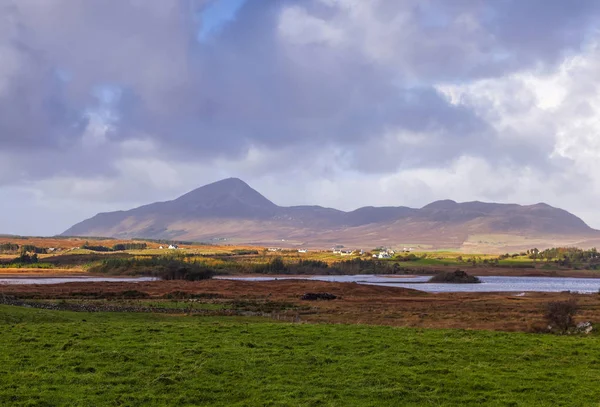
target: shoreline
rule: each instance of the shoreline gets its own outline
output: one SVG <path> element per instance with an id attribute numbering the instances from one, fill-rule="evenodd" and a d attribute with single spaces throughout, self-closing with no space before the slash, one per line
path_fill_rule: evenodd
<path id="1" fill-rule="evenodd" d="M 437 273 L 447 270 L 434 270 L 430 273 L 404 274 L 290 274 L 259 274 L 255 273 L 245 274 L 220 274 L 213 277 L 216 280 L 262 278 L 277 279 L 300 280 L 311 280 L 315 278 L 324 277 L 337 278 L 341 277 L 364 276 L 378 278 L 405 279 L 432 276 Z M 73 277 L 84 278 L 88 277 L 92 278 L 105 277 L 117 278 L 146 277 L 142 275 L 137 276 L 125 275 L 109 275 L 94 273 L 90 273 L 84 270 L 72 269 L 9 269 L 0 269 L 0 278 L 64 278 Z M 600 271 L 586 270 L 562 270 L 557 272 L 539 271 L 530 271 L 526 272 L 520 271 L 515 272 L 511 270 L 508 273 L 506 269 L 490 270 L 484 272 L 466 269 L 468 274 L 478 277 L 524 277 L 547 278 L 584 278 L 595 279 L 600 278 Z"/>

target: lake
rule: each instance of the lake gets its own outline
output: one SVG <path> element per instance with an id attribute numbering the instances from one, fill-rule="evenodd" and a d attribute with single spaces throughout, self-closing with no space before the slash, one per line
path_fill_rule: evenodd
<path id="1" fill-rule="evenodd" d="M 521 277 L 487 276 L 480 277 L 482 284 L 450 284 L 426 283 L 432 276 L 396 276 L 374 275 L 350 275 L 336 276 L 294 276 L 272 277 L 268 276 L 254 277 L 214 277 L 218 279 L 223 279 L 249 281 L 264 281 L 298 279 L 337 282 L 352 282 L 363 284 L 409 288 L 433 293 L 452 292 L 551 292 L 571 291 L 585 293 L 597 293 L 600 289 L 600 278 L 540 277 Z M 77 276 L 75 277 L 18 277 L 0 278 L 0 284 L 53 284 L 77 282 L 136 282 L 155 281 L 160 279 L 153 277 L 99 277 Z"/>
<path id="2" fill-rule="evenodd" d="M 134 282 L 155 281 L 159 278 L 151 277 L 134 277 L 130 278 L 110 277 L 92 277 L 83 276 L 79 277 L 32 277 L 0 278 L 0 284 L 54 284 L 78 282 Z"/>
<path id="3" fill-rule="evenodd" d="M 550 277 L 521 277 L 487 276 L 479 277 L 482 282 L 481 284 L 450 284 L 426 283 L 432 276 L 423 276 L 405 277 L 374 275 L 345 275 L 343 276 L 312 276 L 302 277 L 298 276 L 272 277 L 217 277 L 225 279 L 252 281 L 266 281 L 288 279 L 299 279 L 338 282 L 352 282 L 363 284 L 398 287 L 409 288 L 433 293 L 450 292 L 550 292 L 572 291 L 583 293 L 597 293 L 600 288 L 600 278 L 574 278 L 566 277 L 562 278 Z"/>

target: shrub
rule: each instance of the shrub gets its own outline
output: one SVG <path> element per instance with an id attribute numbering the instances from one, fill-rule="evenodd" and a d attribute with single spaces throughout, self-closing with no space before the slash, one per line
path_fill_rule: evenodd
<path id="1" fill-rule="evenodd" d="M 18 257 L 11 262 L 14 264 L 34 264 L 39 262 L 38 257 L 36 253 L 35 253 L 31 255 L 24 252 Z"/>
<path id="2" fill-rule="evenodd" d="M 411 253 L 405 256 L 398 256 L 396 259 L 399 261 L 403 261 L 407 262 L 412 261 L 416 261 L 420 259 L 418 256 L 413 253 Z"/>
<path id="3" fill-rule="evenodd" d="M 570 299 L 566 301 L 557 301 L 549 302 L 546 306 L 545 318 L 549 326 L 549 330 L 564 334 L 571 328 L 575 327 L 574 317 L 577 313 L 579 309 L 579 305 L 575 299 Z"/>

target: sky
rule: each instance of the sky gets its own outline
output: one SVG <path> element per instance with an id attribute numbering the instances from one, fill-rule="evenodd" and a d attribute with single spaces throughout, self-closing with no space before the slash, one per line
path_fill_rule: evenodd
<path id="1" fill-rule="evenodd" d="M 317 204 L 347 210 L 369 205 L 420 207 L 438 199 L 473 200 L 526 204 L 544 202 L 570 211 L 600 229 L 600 111 L 600 2 L 593 0 L 498 0 L 143 0 L 0 0 L 0 233 L 27 235 L 54 235 L 99 212 L 128 209 L 151 202 L 170 200 L 197 187 L 228 177 L 239 177 L 279 205 Z"/>

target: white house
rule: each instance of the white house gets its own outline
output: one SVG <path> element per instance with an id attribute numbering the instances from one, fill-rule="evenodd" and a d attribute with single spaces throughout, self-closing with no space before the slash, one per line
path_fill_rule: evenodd
<path id="1" fill-rule="evenodd" d="M 178 245 L 174 244 L 172 244 L 168 246 L 168 249 L 179 249 Z"/>
<path id="2" fill-rule="evenodd" d="M 307 250 L 305 249 L 300 249 L 299 248 L 298 253 L 307 253 Z"/>

